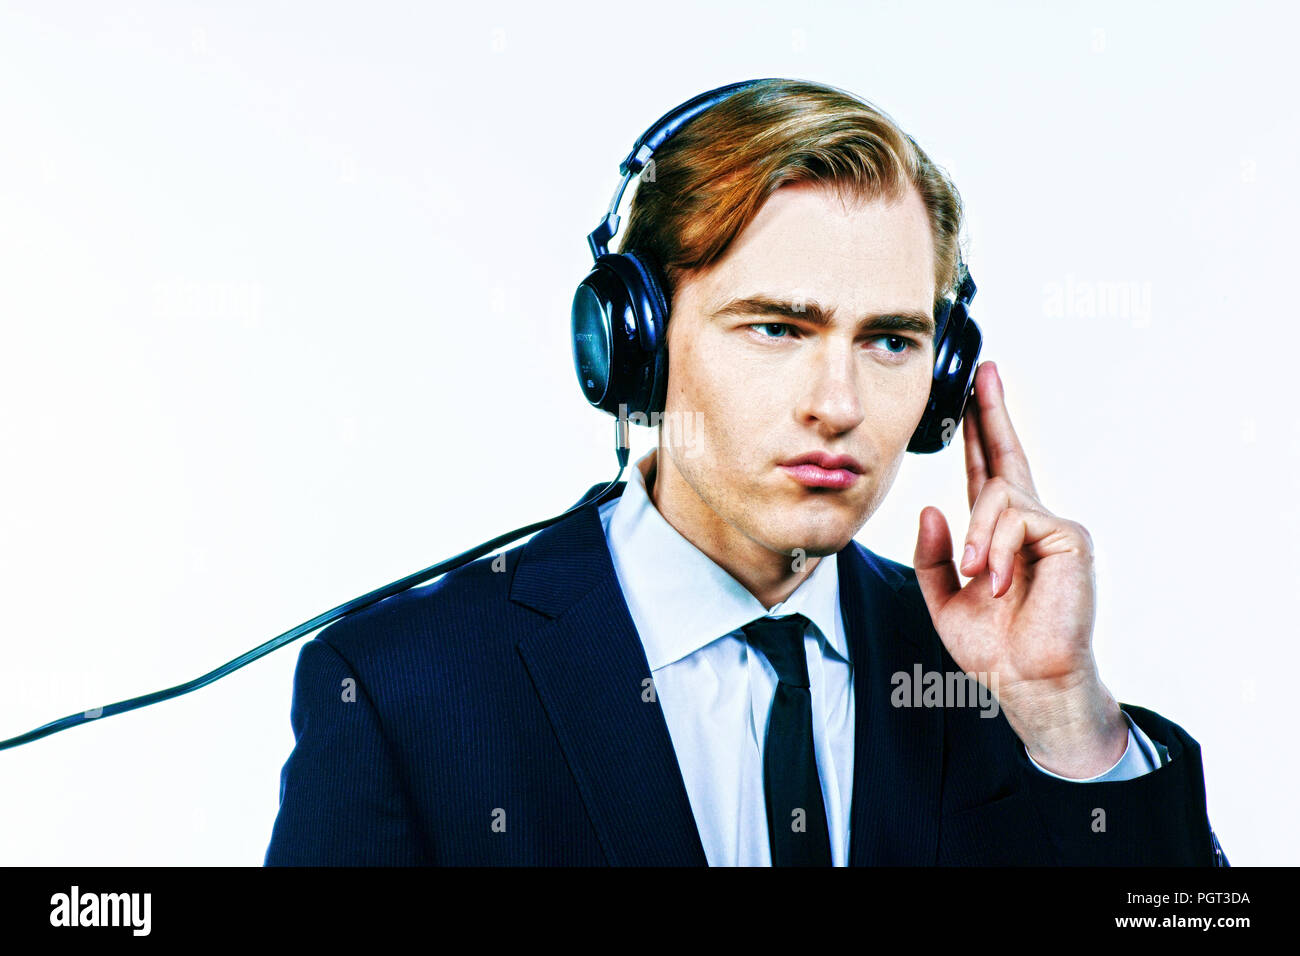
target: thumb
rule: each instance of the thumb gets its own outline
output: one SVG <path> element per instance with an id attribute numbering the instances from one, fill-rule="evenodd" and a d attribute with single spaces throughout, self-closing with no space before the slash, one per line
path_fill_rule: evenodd
<path id="1" fill-rule="evenodd" d="M 946 518 L 938 508 L 927 506 L 920 514 L 920 522 L 914 558 L 914 567 L 919 585 L 928 607 L 932 618 L 936 617 L 949 600 L 961 590 L 960 580 L 953 560 L 951 538 Z"/>

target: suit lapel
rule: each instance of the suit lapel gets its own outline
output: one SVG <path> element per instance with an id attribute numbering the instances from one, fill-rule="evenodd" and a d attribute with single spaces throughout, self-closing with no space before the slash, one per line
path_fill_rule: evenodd
<path id="1" fill-rule="evenodd" d="M 656 699 L 649 692 L 650 668 L 617 579 L 595 504 L 533 536 L 523 550 L 511 585 L 510 599 L 539 611 L 548 618 L 517 645 L 561 747 L 610 865 L 703 865 L 707 863 L 666 723 Z M 606 499 L 621 492 L 626 483 L 620 482 Z M 583 497 L 589 498 L 604 485 L 597 485 Z"/>
<path id="2" fill-rule="evenodd" d="M 937 856 L 944 718 L 942 707 L 894 707 L 891 703 L 892 675 L 903 672 L 913 678 L 918 663 L 924 671 L 941 671 L 938 639 L 929 639 L 931 626 L 922 600 L 919 618 L 914 601 L 904 601 L 904 576 L 853 540 L 838 555 L 841 603 L 853 667 L 855 726 L 849 865 L 933 865 Z"/>

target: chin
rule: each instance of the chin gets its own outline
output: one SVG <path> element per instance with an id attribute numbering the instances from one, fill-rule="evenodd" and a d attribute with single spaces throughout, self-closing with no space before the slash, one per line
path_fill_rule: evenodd
<path id="1" fill-rule="evenodd" d="M 769 534 L 769 540 L 775 548 L 783 553 L 792 553 L 795 548 L 800 548 L 807 557 L 820 557 L 836 553 L 849 543 L 858 528 L 843 520 L 814 520 L 806 522 L 791 522 L 787 520 L 775 522 L 769 526 L 774 533 Z"/>

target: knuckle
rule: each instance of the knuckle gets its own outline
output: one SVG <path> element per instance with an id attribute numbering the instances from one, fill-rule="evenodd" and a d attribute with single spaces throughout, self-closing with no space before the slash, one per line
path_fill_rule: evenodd
<path id="1" fill-rule="evenodd" d="M 1071 522 L 1090 555 L 1094 550 L 1094 543 L 1092 535 L 1084 525 L 1078 522 Z"/>
<path id="2" fill-rule="evenodd" d="M 1013 504 L 1007 506 L 1001 510 L 999 518 L 999 526 L 1003 535 L 1009 535 L 1014 533 L 1017 526 L 1026 519 L 1027 513 L 1022 507 Z"/>
<path id="3" fill-rule="evenodd" d="M 1008 546 L 1007 542 L 1016 536 L 1018 524 L 1017 517 L 1012 509 L 1007 509 L 1000 514 L 995 531 L 992 536 L 991 551 L 995 549 L 999 552 L 1005 551 Z"/>

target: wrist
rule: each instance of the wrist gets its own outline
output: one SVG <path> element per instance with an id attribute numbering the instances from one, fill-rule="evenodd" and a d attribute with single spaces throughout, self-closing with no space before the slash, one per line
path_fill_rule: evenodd
<path id="1" fill-rule="evenodd" d="M 1045 769 L 1065 777 L 1084 779 L 1105 773 L 1123 757 L 1128 745 L 1128 725 L 1117 702 L 1095 676 L 1066 689 L 1033 688 L 1026 691 L 1013 707 L 1004 706 L 1008 720 L 1034 761 Z"/>

